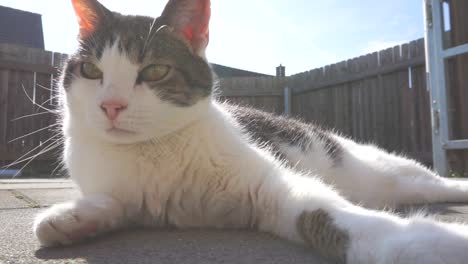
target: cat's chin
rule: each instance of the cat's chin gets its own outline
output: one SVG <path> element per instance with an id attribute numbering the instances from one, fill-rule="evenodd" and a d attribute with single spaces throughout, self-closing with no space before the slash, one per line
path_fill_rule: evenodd
<path id="1" fill-rule="evenodd" d="M 100 133 L 100 138 L 104 141 L 117 144 L 131 144 L 136 143 L 147 140 L 147 138 L 142 134 L 134 131 L 117 128 L 110 128 Z"/>

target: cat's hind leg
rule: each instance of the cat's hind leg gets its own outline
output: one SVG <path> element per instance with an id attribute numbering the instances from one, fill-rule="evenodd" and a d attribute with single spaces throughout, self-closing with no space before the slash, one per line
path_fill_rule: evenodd
<path id="1" fill-rule="evenodd" d="M 400 205 L 432 203 L 437 202 L 468 202 L 468 181 L 450 179 L 441 177 L 421 164 L 413 160 L 397 155 L 386 152 L 371 145 L 360 145 L 355 143 L 347 144 L 346 152 L 343 156 L 342 164 L 330 170 L 336 186 L 348 197 L 352 200 L 374 208 L 391 207 L 395 207 Z"/>
<path id="2" fill-rule="evenodd" d="M 33 230 L 41 245 L 46 247 L 71 244 L 96 235 L 116 228 L 122 225 L 124 221 L 124 211 L 121 205 L 113 198 L 103 195 L 93 195 L 77 200 L 65 203 L 55 205 L 36 216 L 34 223 Z"/>
<path id="3" fill-rule="evenodd" d="M 419 163 L 413 160 L 387 152 L 372 145 L 363 145 L 342 137 L 332 135 L 331 138 L 339 147 L 338 159 L 327 154 L 323 148 L 313 148 L 303 151 L 298 148 L 294 149 L 290 148 L 284 150 L 291 161 L 298 169 L 312 172 L 321 175 L 322 180 L 338 189 L 343 196 L 357 204 L 372 208 L 393 208 L 400 205 L 432 203 L 437 202 L 468 202 L 468 181 L 450 179 L 441 177 Z"/>
<path id="4" fill-rule="evenodd" d="M 429 264 L 452 264 L 465 263 L 468 249 L 468 226 L 457 224 L 440 223 L 430 219 L 417 217 L 405 219 L 388 213 L 362 208 L 346 201 L 330 188 L 313 178 L 295 175 L 289 175 L 264 183 L 259 189 L 258 208 L 264 208 L 259 223 L 260 229 L 274 233 L 280 236 L 306 245 L 335 263 L 362 264 L 422 263 Z"/>

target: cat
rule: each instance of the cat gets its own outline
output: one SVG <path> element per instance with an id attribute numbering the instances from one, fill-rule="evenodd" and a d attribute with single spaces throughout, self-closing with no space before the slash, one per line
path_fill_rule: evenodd
<path id="1" fill-rule="evenodd" d="M 42 246 L 66 245 L 133 224 L 150 227 L 169 226 L 180 228 L 202 227 L 213 228 L 249 228 L 272 233 L 282 238 L 308 246 L 311 250 L 336 263 L 463 263 L 468 249 L 468 226 L 455 223 L 445 223 L 418 216 L 403 218 L 374 208 L 405 204 L 444 201 L 468 201 L 468 182 L 445 179 L 414 161 L 388 153 L 374 146 L 358 144 L 347 138 L 295 120 L 217 101 L 213 94 L 215 79 L 206 58 L 205 52 L 209 39 L 210 0 L 169 0 L 160 17 L 127 16 L 110 11 L 96 0 L 71 0 L 79 23 L 79 48 L 64 67 L 61 79 L 60 109 L 64 145 L 63 162 L 83 196 L 77 200 L 55 205 L 37 215 L 33 228 L 36 236 Z"/>

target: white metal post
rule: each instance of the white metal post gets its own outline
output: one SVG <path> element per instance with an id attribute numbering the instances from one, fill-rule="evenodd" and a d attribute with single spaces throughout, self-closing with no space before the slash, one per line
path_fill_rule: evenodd
<path id="1" fill-rule="evenodd" d="M 440 91 L 445 91 L 445 65 L 443 61 L 439 61 L 441 57 L 439 53 L 442 49 L 442 45 L 440 11 L 440 0 L 425 0 L 424 3 L 425 13 L 425 45 L 426 61 L 427 83 L 430 87 L 432 131 L 433 157 L 434 167 L 437 172 L 444 177 L 447 173 L 447 158 L 446 153 L 443 147 L 443 143 L 445 138 L 444 131 L 442 127 L 445 120 L 442 116 L 442 108 L 443 101 L 441 97 Z"/>
<path id="2" fill-rule="evenodd" d="M 446 63 L 446 59 L 468 52 L 468 44 L 458 46 L 447 49 L 443 48 L 443 27 L 442 0 L 424 0 L 425 32 L 426 63 L 427 79 L 427 84 L 430 88 L 431 100 L 432 124 L 432 129 L 433 157 L 435 170 L 442 176 L 448 176 L 448 172 L 447 155 L 446 150 L 451 149 L 464 149 L 468 148 L 468 140 L 449 140 L 449 121 L 448 112 Z"/>

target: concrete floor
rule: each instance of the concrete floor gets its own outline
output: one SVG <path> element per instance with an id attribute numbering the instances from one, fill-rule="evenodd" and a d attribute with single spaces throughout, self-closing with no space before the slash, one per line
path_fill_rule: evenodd
<path id="1" fill-rule="evenodd" d="M 40 248 L 32 233 L 32 224 L 35 214 L 51 204 L 68 200 L 78 195 L 69 181 L 63 180 L 0 180 L 0 264 L 7 263 L 141 263 L 176 264 L 245 263 L 265 264 L 284 263 L 306 263 L 313 264 L 326 262 L 317 257 L 312 251 L 304 247 L 281 240 L 268 234 L 244 231 L 189 230 L 191 231 L 143 229 L 121 231 L 74 246 L 51 249 Z M 468 205 L 460 204 L 438 204 L 427 207 L 428 211 L 446 220 L 468 220 Z M 401 211 L 411 210 L 407 208 Z"/>

